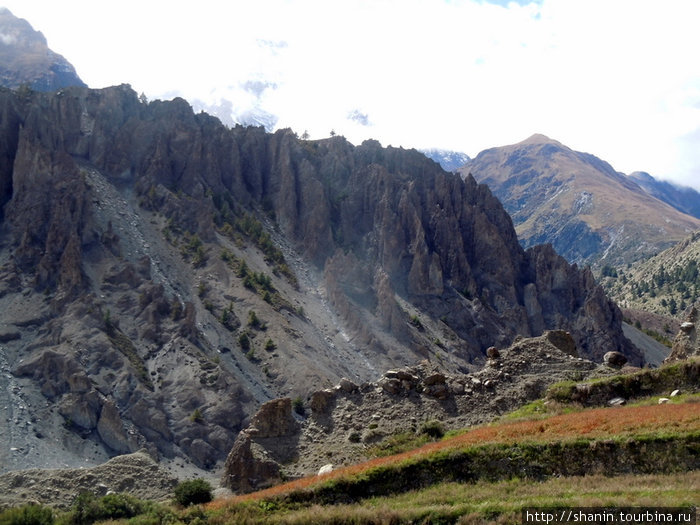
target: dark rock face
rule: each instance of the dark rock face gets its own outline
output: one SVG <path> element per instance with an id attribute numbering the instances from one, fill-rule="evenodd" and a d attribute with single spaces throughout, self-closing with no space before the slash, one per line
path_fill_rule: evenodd
<path id="1" fill-rule="evenodd" d="M 376 370 L 444 356 L 454 372 L 466 370 L 492 346 L 505 347 L 518 335 L 535 336 L 549 329 L 568 330 L 582 356 L 600 360 L 606 351 L 619 350 L 635 365 L 642 359 L 621 333 L 621 313 L 596 284 L 590 272 L 570 265 L 547 245 L 522 251 L 508 215 L 486 186 L 445 172 L 418 152 L 382 147 L 372 140 L 355 147 L 340 137 L 313 142 L 299 140 L 289 129 L 270 134 L 259 128 L 226 128 L 207 114 L 194 115 L 185 101 L 142 103 L 129 87 L 121 86 L 102 90 L 70 88 L 54 95 L 35 93 L 25 100 L 10 92 L 0 92 L 0 177 L 3 304 L 41 296 L 39 312 L 33 320 L 0 318 L 0 324 L 22 328 L 12 348 L 36 367 L 17 366 L 15 373 L 46 384 L 44 395 L 61 403 L 62 411 L 119 453 L 145 445 L 164 455 L 186 454 L 201 466 L 212 466 L 227 454 L 247 415 L 267 399 L 310 390 L 351 373 L 356 362 Z M 251 240 L 256 223 L 259 266 L 279 274 L 282 258 L 269 247 L 279 245 L 297 258 L 296 272 L 322 276 L 300 291 L 275 273 L 279 296 L 255 302 L 253 281 L 235 289 L 243 274 L 241 262 L 232 273 L 228 251 L 235 249 L 245 263 L 242 239 L 222 240 L 235 223 Z M 253 339 L 257 329 L 240 326 L 249 314 L 246 304 L 255 304 L 281 333 L 270 368 L 254 365 L 268 349 L 244 356 L 237 341 L 245 328 Z M 313 286 L 323 290 L 322 310 L 306 317 L 293 307 Z M 343 353 L 325 337 L 310 338 L 331 323 L 341 323 Z M 55 376 L 51 361 L 76 378 L 86 377 L 94 383 L 72 385 Z M 298 378 L 289 367 L 304 359 Z M 221 357 L 217 348 L 236 349 Z"/>
<path id="2" fill-rule="evenodd" d="M 290 461 L 297 453 L 295 443 L 301 428 L 292 415 L 292 404 L 290 398 L 282 398 L 266 402 L 254 416 L 249 427 L 239 434 L 227 458 L 222 479 L 222 485 L 238 492 L 248 492 L 281 482 L 280 464 Z"/>

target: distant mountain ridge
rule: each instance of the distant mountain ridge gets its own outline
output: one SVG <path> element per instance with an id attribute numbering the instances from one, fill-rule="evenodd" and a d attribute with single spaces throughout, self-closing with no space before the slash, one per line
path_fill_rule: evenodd
<path id="1" fill-rule="evenodd" d="M 694 189 L 689 187 L 685 187 L 666 181 L 661 181 L 656 179 L 648 173 L 644 172 L 633 172 L 628 176 L 632 179 L 645 191 L 649 194 L 683 212 L 696 218 L 700 218 L 700 193 Z"/>
<path id="2" fill-rule="evenodd" d="M 467 154 L 462 152 L 435 148 L 418 150 L 422 153 L 439 164 L 445 171 L 452 172 L 458 170 L 472 159 Z"/>
<path id="3" fill-rule="evenodd" d="M 86 85 L 78 76 L 74 67 L 62 56 L 49 49 L 46 39 L 42 33 L 34 30 L 27 20 L 15 17 L 7 8 L 0 7 L 0 85 L 12 89 L 16 89 L 24 85 L 36 91 L 53 91 L 70 86 L 76 86 L 85 87 Z"/>
<path id="4" fill-rule="evenodd" d="M 477 181 L 487 184 L 502 203 L 513 219 L 520 242 L 526 247 L 550 242 L 557 252 L 573 263 L 599 265 L 606 264 L 619 265 L 633 262 L 662 251 L 700 228 L 700 219 L 686 214 L 643 190 L 634 179 L 616 171 L 610 164 L 590 154 L 575 151 L 543 135 L 536 134 L 517 144 L 484 150 L 458 171 L 463 175 L 472 174 Z"/>

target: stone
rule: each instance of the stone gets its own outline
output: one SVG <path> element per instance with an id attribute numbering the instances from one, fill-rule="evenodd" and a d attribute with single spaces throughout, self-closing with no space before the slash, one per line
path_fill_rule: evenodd
<path id="1" fill-rule="evenodd" d="M 402 389 L 402 384 L 400 380 L 396 379 L 382 378 L 379 382 L 382 389 L 388 393 L 396 395 L 400 393 Z"/>
<path id="2" fill-rule="evenodd" d="M 444 374 L 436 372 L 436 373 L 431 374 L 424 379 L 423 382 L 424 385 L 429 386 L 437 384 L 443 384 L 446 382 L 446 378 Z"/>
<path id="3" fill-rule="evenodd" d="M 358 385 L 346 378 L 342 378 L 338 386 L 339 390 L 340 390 L 346 393 L 353 393 L 359 390 Z"/>
<path id="4" fill-rule="evenodd" d="M 336 398 L 336 394 L 333 390 L 326 389 L 314 392 L 311 396 L 309 404 L 313 417 L 319 417 L 328 414 L 334 405 Z"/>
<path id="5" fill-rule="evenodd" d="M 670 402 L 670 400 L 669 398 L 661 397 L 663 398 L 659 398 L 658 403 L 659 404 L 666 404 Z"/>
<path id="6" fill-rule="evenodd" d="M 222 486 L 236 492 L 246 493 L 266 487 L 281 481 L 279 464 L 265 455 L 259 448 L 255 446 L 249 433 L 242 431 L 238 436 L 226 460 L 222 477 L 220 482 Z"/>
<path id="7" fill-rule="evenodd" d="M 681 394 L 681 391 L 678 389 L 676 389 L 671 392 L 670 396 L 673 397 L 677 396 Z"/>
<path id="8" fill-rule="evenodd" d="M 131 451 L 131 445 L 126 433 L 124 426 L 118 411 L 113 402 L 108 401 L 103 404 L 97 425 L 97 430 L 98 434 L 104 443 L 111 449 L 119 453 L 127 453 Z"/>
<path id="9" fill-rule="evenodd" d="M 627 359 L 622 353 L 615 351 L 610 351 L 604 354 L 603 360 L 605 365 L 616 368 L 620 368 L 627 363 Z"/>
<path id="10" fill-rule="evenodd" d="M 569 332 L 562 330 L 548 330 L 544 335 L 546 339 L 561 351 L 573 357 L 579 357 L 579 356 L 575 341 Z"/>
<path id="11" fill-rule="evenodd" d="M 487 350 L 486 354 L 489 359 L 499 359 L 500 357 L 500 353 L 498 349 L 494 346 L 490 346 Z"/>
<path id="12" fill-rule="evenodd" d="M 292 403 L 290 398 L 280 398 L 268 402 L 262 405 L 251 421 L 248 431 L 250 435 L 259 438 L 270 438 L 290 436 L 296 433 L 299 429 L 299 425 L 294 418 L 292 412 Z"/>
<path id="13" fill-rule="evenodd" d="M 663 362 L 668 363 L 680 360 L 684 360 L 694 356 L 700 356 L 700 344 L 697 333 L 696 324 L 700 319 L 696 307 L 692 307 L 690 312 L 686 319 L 681 325 L 680 329 L 673 342 L 671 351 L 669 355 Z"/>
<path id="14" fill-rule="evenodd" d="M 614 397 L 616 398 L 613 398 L 608 401 L 608 405 L 613 406 L 620 406 L 626 404 L 626 400 L 624 398 L 618 397 Z"/>
<path id="15" fill-rule="evenodd" d="M 319 476 L 330 473 L 334 470 L 333 465 L 334 464 L 326 464 L 320 468 L 317 474 Z"/>

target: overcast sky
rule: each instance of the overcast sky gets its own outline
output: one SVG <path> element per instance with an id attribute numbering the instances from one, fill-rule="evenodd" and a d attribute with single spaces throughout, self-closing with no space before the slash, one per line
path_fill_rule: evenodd
<path id="1" fill-rule="evenodd" d="M 477 0 L 297 0 L 161 1 L 0 0 L 1 4 L 45 34 L 50 47 L 70 60 L 84 81 L 95 88 L 127 83 L 150 99 L 179 96 L 215 103 L 221 98 L 231 99 L 236 115 L 252 111 L 276 116 L 276 127 L 288 127 L 319 139 L 334 130 L 356 144 L 369 137 L 389 146 L 454 149 L 474 156 L 485 148 L 519 142 L 534 133 L 542 133 L 580 151 L 591 152 L 625 173 L 639 170 L 700 189 L 700 2 L 696 0 L 550 0 L 513 2 Z"/>

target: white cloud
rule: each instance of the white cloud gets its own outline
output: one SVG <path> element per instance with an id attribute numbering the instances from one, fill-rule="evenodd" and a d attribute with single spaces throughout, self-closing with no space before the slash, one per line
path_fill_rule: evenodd
<path id="1" fill-rule="evenodd" d="M 1 42 L 6 45 L 10 45 L 15 43 L 16 42 L 16 38 L 15 36 L 10 34 L 0 33 L 0 42 Z"/>
<path id="2" fill-rule="evenodd" d="M 46 34 L 50 47 L 68 58 L 88 84 L 95 87 L 128 82 L 151 98 L 173 91 L 211 103 L 228 96 L 241 113 L 258 109 L 279 116 L 278 126 L 310 131 L 312 137 L 327 136 L 332 129 L 356 142 L 373 136 L 384 144 L 457 149 L 474 155 L 484 148 L 519 141 L 538 131 L 577 149 L 594 153 L 624 172 L 639 170 L 699 186 L 696 131 L 700 126 L 700 64 L 694 55 L 700 47 L 700 33 L 695 28 L 700 6 L 695 0 L 544 0 L 540 2 L 497 2 L 508 6 L 473 0 L 346 0 L 340 3 L 321 0 L 160 1 L 107 3 L 78 0 L 11 0 L 5 5 Z M 362 122 L 350 118 L 357 110 L 368 118 Z"/>

